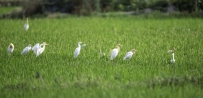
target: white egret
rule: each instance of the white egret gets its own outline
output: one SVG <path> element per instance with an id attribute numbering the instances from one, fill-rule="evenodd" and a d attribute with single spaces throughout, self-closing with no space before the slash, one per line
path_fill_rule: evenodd
<path id="1" fill-rule="evenodd" d="M 7 49 L 8 53 L 12 53 L 14 50 L 14 45 L 11 43 L 10 43 Z"/>
<path id="2" fill-rule="evenodd" d="M 45 51 L 45 46 L 48 45 L 48 43 L 47 45 L 44 41 L 42 44 L 37 43 L 32 49 L 36 55 L 36 57 L 43 53 L 44 49 Z"/>
<path id="3" fill-rule="evenodd" d="M 24 26 L 24 29 L 27 31 L 29 28 L 28 18 L 26 18 L 26 22 Z"/>
<path id="4" fill-rule="evenodd" d="M 170 63 L 175 63 L 175 56 L 174 51 L 175 53 L 175 48 L 173 48 L 173 49 L 168 51 L 168 53 L 172 53 L 172 60 L 171 58 Z"/>
<path id="5" fill-rule="evenodd" d="M 43 53 L 44 49 L 45 51 L 45 46 L 49 44 L 46 44 L 46 42 L 42 42 L 44 43 L 40 44 L 39 48 L 38 46 L 36 57 Z"/>
<path id="6" fill-rule="evenodd" d="M 81 46 L 80 44 L 82 44 L 82 42 L 78 42 L 78 47 L 75 49 L 74 54 L 74 58 L 75 58 L 80 54 Z"/>
<path id="7" fill-rule="evenodd" d="M 21 55 L 25 54 L 31 50 L 31 44 L 30 44 L 26 47 L 25 47 L 21 53 Z"/>
<path id="8" fill-rule="evenodd" d="M 172 60 L 171 58 L 170 63 L 175 63 L 175 60 L 174 55 L 176 54 L 172 53 Z"/>
<path id="9" fill-rule="evenodd" d="M 37 51 L 40 46 L 40 44 L 38 43 L 36 44 L 32 47 L 32 51 L 33 50 L 36 55 L 37 53 Z"/>
<path id="10" fill-rule="evenodd" d="M 130 50 L 132 51 L 127 52 L 124 58 L 122 59 L 125 60 L 130 59 L 136 51 L 135 49 Z"/>
<path id="11" fill-rule="evenodd" d="M 111 49 L 110 57 L 110 60 L 113 60 L 118 54 L 120 50 L 121 45 L 119 44 L 118 44 L 116 49 L 115 47 L 112 51 Z"/>

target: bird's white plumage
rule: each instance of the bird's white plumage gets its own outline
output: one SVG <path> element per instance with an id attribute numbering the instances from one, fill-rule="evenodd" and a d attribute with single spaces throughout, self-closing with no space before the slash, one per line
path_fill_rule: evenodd
<path id="1" fill-rule="evenodd" d="M 119 45 L 118 43 L 117 48 L 115 48 L 111 51 L 110 56 L 110 60 L 113 60 L 118 54 L 120 50 L 120 43 Z"/>
<path id="2" fill-rule="evenodd" d="M 24 29 L 27 31 L 29 28 L 28 18 L 27 17 L 26 22 L 24 25 Z"/>
<path id="3" fill-rule="evenodd" d="M 134 52 L 129 51 L 131 52 L 127 52 L 124 58 L 124 60 L 129 59 L 132 57 L 133 53 Z"/>
<path id="4" fill-rule="evenodd" d="M 78 47 L 75 49 L 74 54 L 74 58 L 75 58 L 80 54 L 81 46 L 80 44 L 83 42 L 78 42 Z"/>
<path id="5" fill-rule="evenodd" d="M 37 55 L 37 51 L 40 46 L 40 44 L 38 43 L 36 44 L 32 47 L 33 52 Z"/>
<path id="6" fill-rule="evenodd" d="M 118 54 L 118 49 L 113 49 L 111 52 L 110 60 L 113 60 Z"/>
<path id="7" fill-rule="evenodd" d="M 132 51 L 127 52 L 124 58 L 123 59 L 123 60 L 130 59 L 132 57 L 136 50 L 134 49 L 130 50 Z"/>
<path id="8" fill-rule="evenodd" d="M 175 56 L 174 58 L 175 54 L 173 52 L 172 55 L 172 60 L 171 58 L 170 63 L 175 63 Z"/>
<path id="9" fill-rule="evenodd" d="M 8 53 L 12 53 L 14 50 L 14 45 L 11 43 L 10 43 L 7 49 Z"/>
<path id="10" fill-rule="evenodd" d="M 173 50 L 168 50 L 168 53 L 172 53 L 172 60 L 171 58 L 170 63 L 175 63 L 175 48 L 171 49 Z"/>
<path id="11" fill-rule="evenodd" d="M 25 47 L 21 53 L 21 55 L 25 54 L 31 50 L 31 44 L 30 44 L 26 47 Z"/>
<path id="12" fill-rule="evenodd" d="M 44 41 L 42 44 L 37 43 L 32 49 L 36 55 L 37 58 L 40 54 L 42 54 L 45 49 L 45 46 L 48 45 L 48 43 L 47 45 Z"/>

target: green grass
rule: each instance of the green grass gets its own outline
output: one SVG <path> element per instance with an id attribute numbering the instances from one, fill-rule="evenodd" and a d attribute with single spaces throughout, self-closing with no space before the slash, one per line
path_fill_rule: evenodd
<path id="1" fill-rule="evenodd" d="M 24 31 L 23 26 L 26 20 L 10 20 L 8 19 L 0 21 L 0 43 L 0 58 L 0 95 L 2 98 L 19 97 L 39 98 L 48 97 L 95 98 L 99 97 L 108 98 L 162 98 L 187 98 L 202 98 L 203 96 L 202 90 L 203 86 L 202 72 L 203 68 L 203 43 L 203 28 L 202 19 L 194 19 L 190 18 L 178 19 L 150 19 L 127 17 L 118 18 L 118 17 L 111 18 L 87 17 L 73 18 L 53 19 L 46 18 L 42 19 L 30 19 L 29 21 L 30 27 L 28 31 Z M 46 48 L 43 54 L 36 58 L 32 50 L 27 54 L 23 56 L 19 53 L 29 44 L 43 43 L 41 42 L 45 42 L 49 44 Z M 122 45 L 119 55 L 111 62 L 109 58 L 109 53 L 118 43 Z M 88 45 L 81 50 L 81 54 L 75 59 L 73 57 L 73 53 L 79 41 L 83 42 Z M 124 54 L 132 49 L 136 49 L 137 51 L 130 60 L 123 61 Z M 166 52 L 174 47 L 176 48 L 175 56 L 176 62 L 175 64 L 169 64 L 172 55 Z M 10 55 L 8 55 L 7 50 L 9 43 L 13 43 L 15 46 L 15 51 Z M 99 53 L 100 49 L 107 54 L 105 57 L 101 57 Z"/>

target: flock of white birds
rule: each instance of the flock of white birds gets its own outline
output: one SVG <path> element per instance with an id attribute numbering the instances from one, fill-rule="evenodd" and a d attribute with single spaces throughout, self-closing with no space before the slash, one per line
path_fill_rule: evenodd
<path id="1" fill-rule="evenodd" d="M 21 53 L 21 55 L 23 55 L 27 53 L 32 49 L 36 56 L 37 57 L 44 52 L 46 44 L 47 45 L 49 45 L 45 43 L 47 42 L 43 42 L 42 44 L 36 43 L 38 44 L 35 44 L 32 48 L 30 43 L 27 47 L 25 47 Z M 115 58 L 118 54 L 120 50 L 121 45 L 119 44 L 115 47 L 117 48 L 112 49 L 110 53 L 110 60 L 116 59 Z M 74 58 L 77 58 L 80 53 L 81 47 L 85 47 L 87 45 L 85 44 L 81 45 L 82 43 L 83 42 L 78 42 L 78 47 L 75 49 L 74 54 Z M 134 49 L 130 50 L 132 51 L 127 52 L 123 59 L 124 60 L 130 59 L 135 53 L 137 51 Z M 174 55 L 175 51 L 175 48 L 172 48 L 174 49 L 168 51 L 168 53 L 172 53 L 172 60 L 171 58 L 170 63 L 175 63 L 175 57 L 174 59 L 175 53 Z M 7 49 L 9 54 L 13 52 L 14 50 L 14 46 L 11 42 L 8 47 L 8 49 Z M 28 18 L 26 18 L 26 22 L 24 26 L 24 29 L 27 31 L 29 29 Z M 102 56 L 105 56 L 105 53 L 101 50 L 99 51 Z"/>

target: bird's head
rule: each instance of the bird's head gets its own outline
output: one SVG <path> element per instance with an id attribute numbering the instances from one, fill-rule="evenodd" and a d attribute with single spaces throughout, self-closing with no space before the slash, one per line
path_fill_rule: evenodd
<path id="1" fill-rule="evenodd" d="M 131 52 L 132 50 L 133 54 L 138 50 L 132 49 Z"/>
<path id="2" fill-rule="evenodd" d="M 49 45 L 45 42 L 41 43 L 44 45 Z"/>
<path id="3" fill-rule="evenodd" d="M 82 42 L 78 42 L 78 44 L 82 44 Z"/>
<path id="4" fill-rule="evenodd" d="M 14 46 L 11 42 L 9 46 L 11 47 L 9 48 L 11 48 L 15 47 Z"/>
<path id="5" fill-rule="evenodd" d="M 32 45 L 31 44 L 27 45 L 31 47 Z"/>
<path id="6" fill-rule="evenodd" d="M 176 47 L 172 48 L 172 50 L 168 50 L 168 53 L 174 53 L 176 49 L 174 48 Z"/>
<path id="7" fill-rule="evenodd" d="M 117 44 L 117 47 L 121 47 L 122 45 L 121 44 Z"/>

